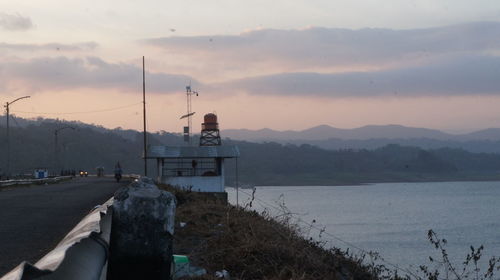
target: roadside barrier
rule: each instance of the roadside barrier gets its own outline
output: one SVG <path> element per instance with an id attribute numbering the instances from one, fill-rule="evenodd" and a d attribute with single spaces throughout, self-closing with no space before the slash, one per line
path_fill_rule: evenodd
<path id="1" fill-rule="evenodd" d="M 72 176 L 58 176 L 60 177 L 55 177 L 39 179 L 28 179 L 8 180 L 4 180 L 0 181 L 0 188 L 5 187 L 21 185 L 43 184 L 48 183 L 46 184 L 56 183 L 62 181 L 67 180 L 72 178 Z"/>
<path id="2" fill-rule="evenodd" d="M 78 280 L 95 279 L 100 279 L 102 273 L 106 271 L 104 268 L 107 260 L 109 239 L 111 226 L 111 206 L 113 202 L 113 197 L 101 206 L 96 206 L 92 212 L 82 219 L 74 229 L 70 231 L 62 241 L 54 249 L 33 265 L 27 262 L 23 262 L 13 270 L 5 275 L 0 280 L 19 280 L 42 279 L 74 279 Z"/>

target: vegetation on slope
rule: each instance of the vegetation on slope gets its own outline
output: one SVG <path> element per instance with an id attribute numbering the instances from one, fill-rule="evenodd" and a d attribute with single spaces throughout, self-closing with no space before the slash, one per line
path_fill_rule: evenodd
<path id="1" fill-rule="evenodd" d="M 229 272 L 232 279 L 380 279 L 369 267 L 361 265 L 360 261 L 351 259 L 338 249 L 327 250 L 322 247 L 320 243 L 310 240 L 305 240 L 302 236 L 299 228 L 285 219 L 275 220 L 265 213 L 258 213 L 228 205 L 199 193 L 182 191 L 166 186 L 160 186 L 176 195 L 178 206 L 176 212 L 176 222 L 174 245 L 174 253 L 188 255 L 192 263 L 207 269 L 208 274 L 196 279 L 217 279 L 214 272 L 225 270 Z M 186 222 L 184 227 L 179 227 L 179 222 Z"/>

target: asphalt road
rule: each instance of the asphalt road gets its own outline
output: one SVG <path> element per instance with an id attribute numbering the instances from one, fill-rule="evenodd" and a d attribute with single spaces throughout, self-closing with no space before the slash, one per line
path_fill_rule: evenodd
<path id="1" fill-rule="evenodd" d="M 128 184 L 126 180 L 116 184 L 114 178 L 78 177 L 69 181 L 50 185 L 23 187 L 17 187 L 0 191 L 0 277 L 18 265 L 24 260 L 34 263 L 55 247 L 62 238 L 95 206 L 103 203 L 109 199 L 118 188 Z"/>

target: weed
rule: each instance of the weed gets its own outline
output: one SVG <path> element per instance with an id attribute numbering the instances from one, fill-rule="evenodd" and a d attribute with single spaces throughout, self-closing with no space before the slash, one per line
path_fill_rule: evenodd
<path id="1" fill-rule="evenodd" d="M 429 257 L 431 263 L 435 264 L 433 269 L 430 268 L 424 265 L 420 266 L 420 270 L 424 273 L 425 277 L 430 280 L 446 279 L 455 280 L 469 279 L 480 280 L 489 280 L 494 279 L 494 272 L 500 270 L 500 259 L 496 257 L 489 258 L 487 272 L 481 273 L 480 262 L 482 256 L 482 252 L 484 248 L 482 245 L 476 249 L 472 245 L 470 248 L 470 252 L 466 257 L 460 269 L 450 261 L 446 247 L 448 240 L 439 238 L 437 234 L 432 229 L 428 231 L 428 240 L 434 247 L 434 248 L 440 252 L 440 259 L 436 259 Z"/>

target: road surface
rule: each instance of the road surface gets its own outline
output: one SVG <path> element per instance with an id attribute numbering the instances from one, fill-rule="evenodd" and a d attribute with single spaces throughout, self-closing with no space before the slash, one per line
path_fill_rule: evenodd
<path id="1" fill-rule="evenodd" d="M 113 178 L 103 177 L 99 178 L 95 177 L 77 177 L 72 180 L 56 184 L 25 187 L 16 187 L 0 191 L 0 277 L 18 265 L 24 260 L 34 263 L 55 247 L 60 240 L 95 206 L 103 203 L 109 199 L 118 188 L 128 184 L 126 180 L 116 184 Z"/>

